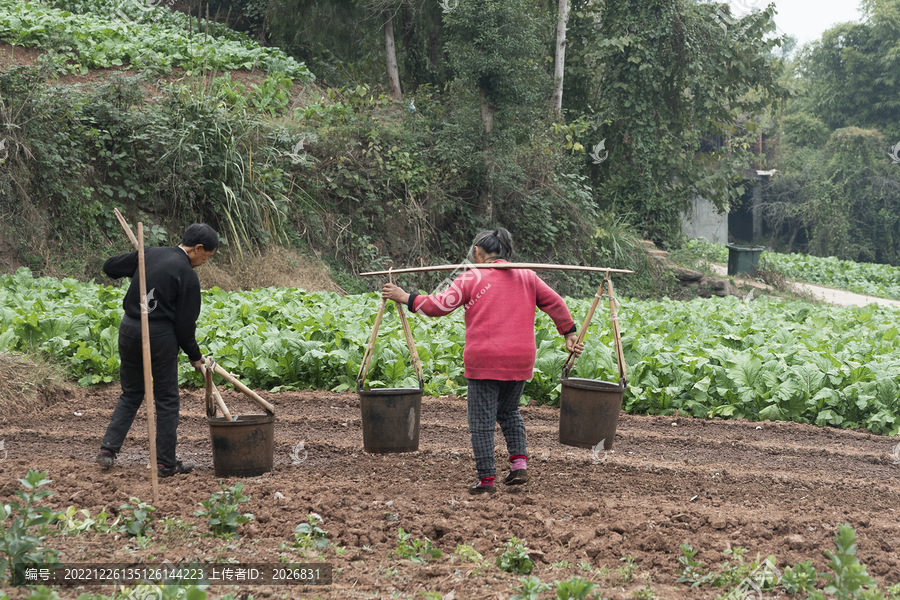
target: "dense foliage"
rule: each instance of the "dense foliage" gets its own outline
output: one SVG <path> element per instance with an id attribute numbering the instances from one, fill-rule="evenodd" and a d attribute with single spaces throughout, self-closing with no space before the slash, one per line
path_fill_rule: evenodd
<path id="1" fill-rule="evenodd" d="M 774 136 L 769 153 L 770 164 L 778 170 L 764 194 L 760 205 L 769 229 L 769 244 L 790 252 L 798 250 L 819 256 L 834 256 L 840 259 L 900 265 L 900 170 L 896 154 L 900 149 L 900 82 L 896 67 L 900 43 L 900 0 L 863 0 L 860 5 L 865 18 L 858 22 L 838 24 L 799 50 L 783 80 L 794 92 L 779 116 L 781 136 Z"/>
<path id="2" fill-rule="evenodd" d="M 864 18 L 857 22 L 838 24 L 826 31 L 821 38 L 805 46 L 799 54 L 797 61 L 800 73 L 807 82 L 807 93 L 798 98 L 798 108 L 819 118 L 832 130 L 848 127 L 870 128 L 880 130 L 893 144 L 900 141 L 900 78 L 897 73 L 897 61 L 900 56 L 900 3 L 896 0 L 863 0 L 859 3 Z"/>
<path id="3" fill-rule="evenodd" d="M 687 302 L 623 301 L 619 310 L 629 379 L 624 408 L 633 413 L 671 414 L 676 411 L 693 416 L 780 420 L 865 429 L 884 434 L 900 431 L 900 392 L 895 375 L 900 365 L 900 341 L 895 311 L 873 305 L 859 308 L 823 307 L 765 299 L 747 303 L 731 297 Z M 375 295 L 341 297 L 327 293 L 312 294 L 293 289 L 273 288 L 230 294 L 215 289 L 206 291 L 197 336 L 202 349 L 253 386 L 276 390 L 302 388 L 355 389 L 355 377 L 380 303 Z M 35 279 L 26 269 L 0 278 L 0 349 L 39 348 L 66 363 L 83 384 L 114 380 L 118 374 L 117 327 L 121 314 L 122 289 L 48 278 Z M 443 319 L 411 318 L 411 325 L 424 366 L 427 394 L 465 393 L 462 359 L 464 328 L 461 312 Z M 417 386 L 395 310 L 386 312 L 367 383 L 372 386 Z M 548 317 L 539 312 L 536 337 L 538 348 L 534 379 L 526 386 L 526 398 L 540 402 L 558 403 L 560 371 L 565 355 L 562 341 Z M 573 374 L 583 377 L 615 380 L 616 368 L 608 317 L 601 309 L 591 324 L 586 349 Z M 184 362 L 181 367 L 181 381 L 201 385 L 201 378 Z M 577 321 L 588 309 L 588 300 L 567 300 Z"/>
<path id="4" fill-rule="evenodd" d="M 285 112 L 291 80 L 276 74 L 242 94 L 228 76 L 208 79 L 207 89 L 180 85 L 163 91 L 164 96 L 150 103 L 141 77 L 115 78 L 94 87 L 47 85 L 42 81 L 47 72 L 35 69 L 0 72 L 0 109 L 10 124 L 6 145 L 11 148 L 4 172 L 0 172 L 0 208 L 17 234 L 21 255 L 27 260 L 51 244 L 109 244 L 108 239 L 122 240 L 121 230 L 112 213 L 116 206 L 149 227 L 172 229 L 162 219 L 209 222 L 225 235 L 235 253 L 261 241 L 284 239 L 284 224 L 291 205 L 287 195 L 291 182 L 284 172 L 292 163 L 289 154 L 297 138 L 286 131 L 269 126 L 252 110 Z M 153 244 L 169 242 L 162 233 L 151 240 Z M 56 222 L 47 224 L 46 213 Z"/>
<path id="5" fill-rule="evenodd" d="M 782 42 L 774 33 L 774 6 L 723 21 L 719 4 L 662 0 L 630 0 L 601 3 L 588 0 L 573 1 L 565 102 L 570 114 L 586 120 L 590 127 L 578 139 L 591 148 L 603 139 L 610 155 L 597 166 L 586 166 L 606 205 L 628 218 L 652 240 L 673 243 L 680 237 L 682 214 L 697 194 L 725 208 L 744 194 L 744 169 L 756 161 L 750 147 L 759 135 L 760 122 L 766 110 L 776 105 L 785 91 L 778 78 L 782 64 L 771 54 Z"/>

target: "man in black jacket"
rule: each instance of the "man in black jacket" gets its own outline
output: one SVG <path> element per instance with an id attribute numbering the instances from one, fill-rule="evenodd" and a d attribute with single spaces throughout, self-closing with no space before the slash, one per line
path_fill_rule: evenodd
<path id="1" fill-rule="evenodd" d="M 193 461 L 176 461 L 176 447 L 180 402 L 177 371 L 179 349 L 184 350 L 192 366 L 198 370 L 205 362 L 195 338 L 196 321 L 200 313 L 201 295 L 199 279 L 193 269 L 206 263 L 218 248 L 218 235 L 210 225 L 194 224 L 187 228 L 180 245 L 176 247 L 149 247 L 145 249 L 145 263 L 147 298 L 143 303 L 140 298 L 137 251 L 107 259 L 103 266 L 104 272 L 112 278 L 131 277 L 132 281 L 123 301 L 124 315 L 119 329 L 120 374 L 122 391 L 96 458 L 98 463 L 107 468 L 113 465 L 144 397 L 144 386 L 141 333 L 141 309 L 147 310 L 150 332 L 151 364 L 157 423 L 156 440 L 158 471 L 161 478 L 193 470 Z"/>

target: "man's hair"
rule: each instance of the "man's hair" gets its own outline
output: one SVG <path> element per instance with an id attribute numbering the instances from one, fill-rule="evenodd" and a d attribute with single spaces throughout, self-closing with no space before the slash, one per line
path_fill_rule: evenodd
<path id="1" fill-rule="evenodd" d="M 193 247 L 201 243 L 205 251 L 213 251 L 217 250 L 219 243 L 218 233 L 210 226 L 206 224 L 196 223 L 191 225 L 186 229 L 182 240 L 181 245 L 188 247 Z"/>

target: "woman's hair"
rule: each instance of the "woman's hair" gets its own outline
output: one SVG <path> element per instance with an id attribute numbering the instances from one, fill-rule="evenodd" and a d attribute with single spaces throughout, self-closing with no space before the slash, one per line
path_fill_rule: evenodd
<path id="1" fill-rule="evenodd" d="M 491 257 L 507 260 L 510 259 L 513 253 L 513 244 L 512 237 L 509 231 L 502 227 L 492 231 L 486 230 L 481 232 L 475 236 L 472 247 L 479 247 Z"/>
<path id="2" fill-rule="evenodd" d="M 217 233 L 210 225 L 196 223 L 189 226 L 184 233 L 181 245 L 188 247 L 193 247 L 201 243 L 205 251 L 216 251 L 219 245 L 219 239 Z"/>

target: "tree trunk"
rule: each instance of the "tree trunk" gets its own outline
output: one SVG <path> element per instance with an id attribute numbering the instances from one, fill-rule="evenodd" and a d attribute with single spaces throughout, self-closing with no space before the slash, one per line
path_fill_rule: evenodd
<path id="1" fill-rule="evenodd" d="M 793 229 L 788 245 L 786 253 L 788 254 L 792 253 L 793 249 L 793 245 L 801 227 L 802 226 L 797 226 L 793 228 Z"/>
<path id="2" fill-rule="evenodd" d="M 396 53 L 394 38 L 393 21 L 393 14 L 389 11 L 385 13 L 385 21 L 384 25 L 387 71 L 391 89 L 392 98 L 396 101 L 402 100 L 402 95 L 399 76 Z"/>
<path id="3" fill-rule="evenodd" d="M 565 57 L 566 33 L 569 10 L 568 0 L 558 0 L 558 15 L 556 41 L 556 49 L 554 69 L 554 85 L 552 99 L 552 105 L 556 115 L 561 117 L 563 89 Z"/>
<path id="4" fill-rule="evenodd" d="M 494 174 L 494 164 L 491 158 L 491 153 L 492 135 L 496 106 L 488 100 L 484 88 L 479 89 L 481 113 L 483 128 L 483 152 L 485 159 L 485 180 L 481 195 L 482 215 L 489 225 L 493 220 L 493 196 Z"/>
<path id="5" fill-rule="evenodd" d="M 411 5 L 405 3 L 403 7 L 402 35 L 408 63 L 410 66 L 412 81 L 407 83 L 412 87 L 408 90 L 414 95 L 420 84 L 420 80 L 419 75 L 420 69 L 413 55 L 413 49 L 415 48 L 414 31 L 414 15 Z"/>
<path id="6" fill-rule="evenodd" d="M 489 146 L 488 139 L 491 135 L 493 130 L 493 125 L 494 115 L 496 111 L 496 107 L 494 104 L 487 100 L 485 92 L 483 88 L 479 88 L 481 114 L 484 132 L 484 145 L 486 149 Z"/>

